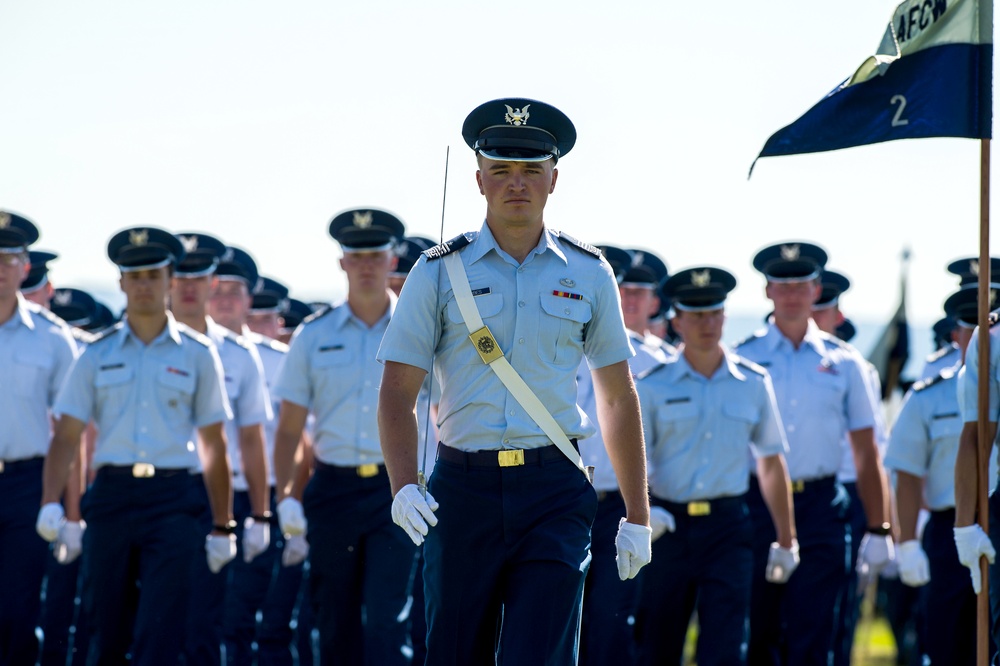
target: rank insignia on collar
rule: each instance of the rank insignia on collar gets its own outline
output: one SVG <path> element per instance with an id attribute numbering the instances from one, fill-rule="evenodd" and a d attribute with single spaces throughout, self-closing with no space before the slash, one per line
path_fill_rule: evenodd
<path id="1" fill-rule="evenodd" d="M 0 229 L 5 229 L 9 227 L 11 219 L 10 215 L 8 213 L 0 211 Z"/>
<path id="2" fill-rule="evenodd" d="M 505 121 L 509 124 L 516 126 L 526 125 L 530 115 L 528 111 L 530 104 L 528 104 L 521 108 L 515 109 L 508 105 L 506 105 L 507 112 L 505 115 Z"/>
<path id="3" fill-rule="evenodd" d="M 711 277 L 710 269 L 706 269 L 702 271 L 693 271 L 691 274 L 691 282 L 693 286 L 700 287 L 705 287 L 709 285 Z"/>
<path id="4" fill-rule="evenodd" d="M 371 227 L 373 219 L 372 213 L 369 211 L 364 213 L 358 212 L 353 212 L 353 225 L 360 229 L 366 229 Z"/>
<path id="5" fill-rule="evenodd" d="M 179 240 L 180 240 L 183 246 L 186 253 L 190 253 L 196 251 L 198 247 L 198 236 L 179 236 Z"/>
<path id="6" fill-rule="evenodd" d="M 148 230 L 131 230 L 129 233 L 129 243 L 134 246 L 145 246 L 148 242 Z"/>
<path id="7" fill-rule="evenodd" d="M 65 306 L 71 303 L 72 297 L 72 293 L 67 290 L 56 290 L 53 295 L 52 299 L 54 303 L 60 306 Z"/>
<path id="8" fill-rule="evenodd" d="M 788 261 L 793 261 L 798 259 L 800 255 L 800 248 L 799 244 L 794 244 L 790 245 L 782 245 L 780 249 L 781 259 Z"/>
<path id="9" fill-rule="evenodd" d="M 563 278 L 559 280 L 560 285 L 570 288 L 575 287 L 575 281 L 569 278 Z"/>

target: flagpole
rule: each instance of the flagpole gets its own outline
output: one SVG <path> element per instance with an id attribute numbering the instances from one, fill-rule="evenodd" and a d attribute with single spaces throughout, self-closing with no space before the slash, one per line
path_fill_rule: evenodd
<path id="1" fill-rule="evenodd" d="M 978 423 L 977 472 L 978 476 L 977 508 L 978 522 L 987 535 L 989 530 L 988 495 L 989 480 L 988 476 L 989 460 L 992 443 L 989 439 L 987 406 L 989 402 L 989 386 L 990 338 L 988 321 L 990 309 L 991 262 L 989 249 L 990 159 L 990 138 L 981 139 L 980 228 L 979 276 L 978 287 L 978 324 L 979 328 L 978 345 Z M 977 599 L 977 665 L 986 666 L 989 662 L 989 639 L 990 623 L 988 563 L 985 557 L 981 557 L 979 564 L 983 583 Z"/>

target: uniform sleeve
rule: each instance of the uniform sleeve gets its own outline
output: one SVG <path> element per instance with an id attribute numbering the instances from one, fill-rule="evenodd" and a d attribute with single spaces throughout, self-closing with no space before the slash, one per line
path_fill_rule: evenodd
<path id="1" fill-rule="evenodd" d="M 974 331 L 967 347 L 964 368 L 964 374 L 960 375 L 959 387 L 959 398 L 964 422 L 978 422 L 978 396 L 979 358 L 978 340 L 979 328 Z M 1000 351 L 996 342 L 991 334 L 989 378 L 988 382 L 989 390 L 989 419 L 992 423 L 998 421 L 996 416 L 1000 408 L 1000 383 L 997 378 L 998 366 L 996 362 L 996 356 Z"/>
<path id="2" fill-rule="evenodd" d="M 635 355 L 624 324 L 622 313 L 618 286 L 610 267 L 603 257 L 600 261 L 600 274 L 596 282 L 592 318 L 585 328 L 584 353 L 592 370 L 603 367 L 628 359 Z"/>
<path id="3" fill-rule="evenodd" d="M 845 412 L 848 431 L 856 431 L 875 427 L 875 420 L 870 382 L 866 378 L 867 371 L 860 366 L 857 355 L 850 355 L 847 362 L 841 366 L 847 374 L 848 390 L 845 400 Z"/>
<path id="4" fill-rule="evenodd" d="M 439 312 L 446 300 L 439 297 L 441 274 L 443 260 L 429 261 L 422 255 L 407 277 L 377 354 L 377 360 L 381 363 L 392 361 L 420 368 L 429 373 L 440 333 Z"/>
<path id="5" fill-rule="evenodd" d="M 884 463 L 887 468 L 902 471 L 921 478 L 927 474 L 929 463 L 931 441 L 928 424 L 922 415 L 920 395 L 911 390 L 905 398 L 890 435 Z"/>
<path id="6" fill-rule="evenodd" d="M 96 391 L 95 382 L 96 354 L 91 347 L 71 363 L 54 403 L 52 410 L 56 416 L 67 415 L 85 423 L 89 422 L 93 418 L 94 402 Z"/>
<path id="7" fill-rule="evenodd" d="M 77 346 L 69 330 L 64 327 L 59 327 L 55 330 L 53 349 L 54 362 L 52 372 L 49 377 L 47 396 L 47 401 L 49 408 L 53 406 L 69 372 L 70 368 L 79 354 Z"/>
<path id="8" fill-rule="evenodd" d="M 245 355 L 245 370 L 242 374 L 242 385 L 239 393 L 238 404 L 234 406 L 236 425 L 240 428 L 264 423 L 271 420 L 271 409 L 261 361 L 256 349 L 251 345 L 248 349 L 249 353 Z"/>
<path id="9" fill-rule="evenodd" d="M 779 413 L 771 379 L 769 375 L 765 374 L 761 383 L 759 395 L 760 418 L 751 435 L 751 450 L 755 458 L 760 458 L 788 452 L 788 447 L 784 430 Z"/>
<path id="10" fill-rule="evenodd" d="M 311 346 L 310 341 L 309 325 L 304 326 L 300 325 L 293 336 L 288 353 L 284 357 L 273 386 L 273 393 L 278 400 L 286 400 L 302 407 L 312 408 L 312 390 L 309 380 L 309 358 Z"/>
<path id="11" fill-rule="evenodd" d="M 224 370 L 217 350 L 212 344 L 206 347 L 208 353 L 198 353 L 197 380 L 194 399 L 194 426 L 198 428 L 230 420 L 233 418 L 224 383 Z"/>

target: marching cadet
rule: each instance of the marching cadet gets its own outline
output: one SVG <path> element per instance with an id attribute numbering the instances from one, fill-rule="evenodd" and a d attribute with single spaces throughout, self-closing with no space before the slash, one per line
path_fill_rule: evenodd
<path id="1" fill-rule="evenodd" d="M 174 265 L 185 253 L 180 241 L 168 232 L 150 227 L 136 227 L 116 233 L 108 243 L 108 256 L 121 270 L 120 284 L 127 300 L 125 319 L 90 344 L 71 369 L 53 411 L 60 415 L 45 464 L 43 498 L 36 529 L 45 539 L 54 539 L 64 516 L 59 501 L 77 454 L 81 432 L 92 417 L 99 433 L 93 460 L 97 477 L 82 501 L 87 527 L 84 537 L 84 601 L 91 613 L 90 663 L 124 663 L 129 653 L 133 664 L 176 664 L 183 647 L 193 562 L 202 543 L 210 566 L 217 570 L 236 554 L 231 508 L 231 473 L 222 423 L 230 418 L 218 353 L 209 339 L 176 322 L 165 306 Z M 201 520 L 206 493 L 196 487 L 205 484 L 214 522 L 207 538 Z"/>
<path id="2" fill-rule="evenodd" d="M 436 245 L 431 239 L 415 236 L 410 236 L 402 238 L 394 250 L 397 256 L 397 264 L 394 270 L 389 276 L 389 288 L 398 296 L 409 272 L 420 256 L 422 252 Z"/>
<path id="3" fill-rule="evenodd" d="M 233 477 L 233 488 L 246 493 L 238 506 L 234 495 L 233 511 L 236 522 L 237 555 L 248 563 L 268 548 L 270 516 L 263 425 L 271 416 L 270 405 L 264 383 L 262 365 L 255 346 L 213 320 L 207 313 L 209 297 L 220 283 L 221 262 L 225 261 L 232 280 L 242 282 L 244 286 L 256 283 L 257 273 L 251 259 L 248 267 L 234 262 L 235 249 L 229 248 L 212 236 L 193 232 L 176 235 L 185 248 L 185 256 L 177 265 L 170 293 L 171 312 L 177 320 L 210 339 L 217 350 L 223 366 L 225 387 L 234 418 L 225 426 Z M 193 569 L 193 583 L 185 655 L 188 665 L 221 663 L 226 586 L 229 570 L 221 576 L 196 559 Z M 201 518 L 207 527 L 213 517 L 206 511 Z"/>
<path id="4" fill-rule="evenodd" d="M 577 132 L 565 114 L 545 103 L 527 99 L 499 99 L 480 105 L 466 118 L 462 135 L 477 157 L 476 181 L 486 201 L 486 220 L 478 233 L 466 233 L 425 252 L 409 275 L 378 356 L 385 363 L 379 406 L 380 435 L 392 483 L 394 521 L 418 544 L 424 542 L 428 664 L 572 664 L 577 658 L 582 597 L 597 498 L 573 441 L 592 434 L 577 406 L 575 375 L 585 353 L 592 367 L 602 430 L 626 506 L 616 537 L 619 578 L 633 578 L 649 560 L 650 534 L 640 414 L 627 360 L 632 354 L 620 312 L 620 301 L 614 273 L 597 249 L 547 227 L 542 214 L 557 181 L 556 161 L 573 147 Z M 418 485 L 415 400 L 435 356 L 434 373 L 441 383 L 439 456 L 428 488 Z"/>
<path id="5" fill-rule="evenodd" d="M 921 597 L 921 647 L 927 664 L 975 664 L 976 596 L 968 582 L 967 571 L 959 560 L 952 531 L 955 521 L 955 464 L 962 424 L 959 406 L 957 368 L 947 368 L 934 378 L 917 382 L 907 395 L 891 432 L 885 465 L 896 472 L 896 499 L 901 540 L 897 550 L 898 572 L 903 583 L 913 587 L 926 586 Z M 945 310 L 967 333 L 959 343 L 962 356 L 977 320 L 977 289 L 962 289 L 946 299 Z M 917 535 L 918 514 L 926 499 L 930 517 L 923 531 L 922 544 Z M 996 481 L 996 451 L 991 456 L 991 485 Z"/>
<path id="6" fill-rule="evenodd" d="M 313 314 L 327 310 L 330 306 L 326 304 L 317 304 L 315 308 L 309 304 L 294 298 L 288 298 L 279 314 L 282 322 L 282 326 L 279 332 L 278 340 L 289 345 L 292 336 L 299 325 Z"/>
<path id="7" fill-rule="evenodd" d="M 344 250 L 340 264 L 348 279 L 348 300 L 304 322 L 296 331 L 273 393 L 282 400 L 274 456 L 279 521 L 283 532 L 292 536 L 306 532 L 310 548 L 310 591 L 320 637 L 320 656 L 323 663 L 390 665 L 408 663 L 408 628 L 405 612 L 415 555 L 414 545 L 391 524 L 391 489 L 378 442 L 376 408 L 382 369 L 374 356 L 396 305 L 396 296 L 388 289 L 387 279 L 395 264 L 394 244 L 403 234 L 403 222 L 384 210 L 364 208 L 344 211 L 333 218 L 328 231 Z M 294 458 L 309 412 L 315 413 L 314 470 L 301 503 L 289 493 L 295 470 Z"/>
<path id="8" fill-rule="evenodd" d="M 54 289 L 48 278 L 48 262 L 53 261 L 58 258 L 57 254 L 44 251 L 30 250 L 28 254 L 30 266 L 28 274 L 21 284 L 20 290 L 24 299 L 50 310 L 50 303 Z"/>
<path id="9" fill-rule="evenodd" d="M 757 664 L 782 663 L 796 665 L 828 664 L 838 591 L 847 572 L 850 538 L 847 523 L 849 500 L 836 476 L 842 462 L 842 440 L 849 436 L 857 470 L 858 490 L 867 518 L 867 528 L 859 549 L 858 563 L 874 575 L 892 558 L 887 494 L 883 484 L 884 476 L 874 434 L 873 399 L 866 372 L 853 348 L 822 332 L 811 318 L 812 307 L 821 295 L 820 277 L 828 256 L 820 246 L 796 241 L 770 246 L 757 253 L 752 265 L 767 278 L 766 294 L 775 309 L 770 325 L 736 346 L 734 352 L 763 366 L 770 373 L 789 447 L 786 458 L 794 495 L 795 518 L 802 564 L 784 587 L 765 581 L 765 559 L 775 534 L 755 477 L 752 481 L 748 501 L 755 528 L 755 557 L 751 612 L 749 662 Z"/>
<path id="10" fill-rule="evenodd" d="M 280 315 L 282 309 L 286 307 L 289 294 L 288 288 L 278 281 L 268 277 L 260 276 L 258 283 L 258 287 L 251 295 L 251 305 L 246 317 L 246 328 L 255 334 L 262 337 L 277 341 L 283 326 L 283 321 Z"/>
<path id="11" fill-rule="evenodd" d="M 35 225 L 22 216 L 0 210 L 0 375 L 9 383 L 0 404 L 0 498 L 0 569 L 3 582 L 3 601 L 0 605 L 0 664 L 34 664 L 39 650 L 35 630 L 39 617 L 41 585 L 46 566 L 48 546 L 35 532 L 33 522 L 42 494 L 42 468 L 50 431 L 50 409 L 78 350 L 65 324 L 46 310 L 26 300 L 18 289 L 30 271 L 28 247 L 38 239 L 39 233 Z M 78 544 L 83 527 L 79 513 L 79 490 L 66 495 L 66 523 L 56 525 L 52 538 L 60 537 L 62 543 Z"/>
<path id="12" fill-rule="evenodd" d="M 778 538 L 769 551 L 767 571 L 770 582 L 785 583 L 799 564 L 789 479 L 783 455 L 787 448 L 769 375 L 763 368 L 732 353 L 721 344 L 726 295 L 736 287 L 735 277 L 720 268 L 705 266 L 680 271 L 668 279 L 663 287 L 676 312 L 672 322 L 683 343 L 677 354 L 640 375 L 637 381 L 649 462 L 651 503 L 669 518 L 666 533 L 653 542 L 653 560 L 643 573 L 640 633 L 640 664 L 681 664 L 689 620 L 696 606 L 699 619 L 698 664 L 745 664 L 746 634 L 753 572 L 752 529 L 746 502 L 750 468 L 748 449 L 756 460 L 757 477 Z"/>
<path id="13" fill-rule="evenodd" d="M 614 539 L 625 507 L 604 441 L 599 428 L 592 436 L 578 440 L 580 454 L 586 466 L 594 468 L 593 484 L 598 496 L 598 506 L 592 529 L 591 561 L 585 583 L 581 625 L 580 664 L 606 664 L 624 660 L 630 664 L 635 655 L 635 626 L 641 576 L 623 581 L 618 576 Z M 658 310 L 659 276 L 650 266 L 666 266 L 654 254 L 644 251 L 639 258 L 626 250 L 610 245 L 598 246 L 618 280 L 625 326 L 635 354 L 627 360 L 633 377 L 666 360 L 668 355 L 675 353 L 674 348 L 648 332 L 651 314 Z M 578 402 L 592 424 L 598 425 L 597 402 L 589 366 L 585 358 L 577 371 Z M 666 527 L 660 514 L 651 507 L 650 520 L 654 541 Z"/>

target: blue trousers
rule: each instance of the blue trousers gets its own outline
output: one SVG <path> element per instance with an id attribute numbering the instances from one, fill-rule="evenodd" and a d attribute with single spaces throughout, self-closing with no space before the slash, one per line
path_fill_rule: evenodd
<path id="1" fill-rule="evenodd" d="M 424 545 L 425 566 L 424 575 L 428 629 L 427 666 L 486 664 L 576 664 L 584 581 L 590 561 L 590 531 L 597 509 L 596 493 L 584 474 L 562 455 L 515 467 L 480 467 L 473 460 L 466 463 L 448 462 L 440 452 L 429 489 L 439 503 L 438 525 L 431 529 Z"/>
<path id="2" fill-rule="evenodd" d="M 601 666 L 614 663 L 631 663 L 636 653 L 634 622 L 639 598 L 641 572 L 638 578 L 621 581 L 617 570 L 615 541 L 620 519 L 625 516 L 625 505 L 619 491 L 598 492 L 598 508 L 592 529 L 591 564 L 585 581 L 579 663 L 583 666 Z"/>
<path id="3" fill-rule="evenodd" d="M 0 584 L 2 599 L 0 603 L 0 664 L 34 664 L 38 653 L 38 643 L 34 630 L 39 620 L 41 587 L 49 545 L 35 532 L 35 524 L 41 502 L 43 457 L 23 461 L 7 462 L 0 478 Z"/>
<path id="4" fill-rule="evenodd" d="M 316 611 L 316 625 L 320 632 L 320 663 L 383 666 L 409 663 L 409 623 L 404 610 L 407 605 L 416 549 L 409 537 L 391 521 L 392 496 L 388 477 L 383 466 L 375 477 L 360 477 L 354 468 L 330 466 L 317 461 L 315 472 L 304 492 L 303 507 L 309 525 L 311 598 Z"/>
<path id="5" fill-rule="evenodd" d="M 68 564 L 60 564 L 50 552 L 46 559 L 46 576 L 40 626 L 42 630 L 43 640 L 39 662 L 41 666 L 67 666 L 68 658 L 72 649 L 72 664 L 82 664 L 86 658 L 88 639 L 85 619 L 82 612 L 82 604 L 78 606 L 78 594 L 80 586 L 82 556 Z"/>
<path id="6" fill-rule="evenodd" d="M 193 488 L 202 484 L 202 477 L 182 471 L 168 475 L 159 470 L 153 478 L 133 478 L 129 469 L 101 467 L 93 485 L 82 500 L 83 517 L 89 525 L 84 535 L 84 603 L 91 628 L 88 665 L 144 665 L 176 664 L 183 648 L 189 602 L 192 559 L 199 557 L 204 561 L 204 532 L 198 520 L 204 508 Z"/>
<path id="7" fill-rule="evenodd" d="M 208 566 L 203 546 L 190 563 L 191 592 L 187 616 L 187 629 L 184 647 L 184 665 L 189 666 L 222 666 L 223 622 L 227 580 L 233 565 L 232 561 L 217 573 L 212 573 Z M 198 517 L 199 531 L 202 535 L 202 546 L 206 535 L 212 531 L 213 519 L 206 489 L 199 474 L 199 483 L 191 488 L 194 500 L 203 508 Z"/>
<path id="8" fill-rule="evenodd" d="M 653 545 L 652 560 L 643 573 L 639 623 L 639 664 L 652 666 L 669 664 L 681 666 L 688 625 L 693 611 L 697 608 L 700 627 L 697 646 L 698 666 L 740 666 L 746 663 L 747 632 L 753 560 L 752 549 L 752 529 L 744 496 L 712 499 L 710 514 L 689 516 L 685 505 L 652 498 L 652 503 L 667 509 L 676 519 L 676 532 L 663 534 Z"/>
<path id="9" fill-rule="evenodd" d="M 284 568 L 279 562 L 269 590 L 263 603 L 257 637 L 258 651 L 258 665 L 263 666 L 311 666 L 314 662 L 313 656 L 312 633 L 314 622 L 309 592 L 308 562 Z M 279 533 L 272 532 L 272 537 L 277 536 L 279 550 L 284 547 L 283 536 Z"/>
<path id="10" fill-rule="evenodd" d="M 851 547 L 847 574 L 842 583 L 838 597 L 836 626 L 833 644 L 833 666 L 849 666 L 856 627 L 860 612 L 861 597 L 858 593 L 858 578 L 856 568 L 857 556 L 861 540 L 865 533 L 867 523 L 866 516 L 857 491 L 856 482 L 844 482 L 844 487 L 850 499 L 850 506 L 848 512 L 848 521 L 851 534 Z"/>
<path id="11" fill-rule="evenodd" d="M 764 577 L 770 543 L 776 538 L 772 520 L 760 493 L 756 477 L 752 477 L 747 499 L 754 530 L 753 542 L 754 564 L 751 603 L 750 638 L 748 660 L 750 664 L 793 666 L 827 666 L 830 661 L 839 589 L 847 571 L 851 541 L 847 521 L 849 499 L 843 486 L 832 476 L 808 482 L 802 492 L 795 492 L 793 497 L 801 563 L 785 585 L 768 583 Z"/>
<path id="12" fill-rule="evenodd" d="M 921 642 L 926 663 L 934 665 L 947 664 L 951 666 L 974 665 L 976 661 L 976 598 L 971 585 L 968 569 L 959 562 L 953 534 L 955 515 L 954 509 L 933 512 L 924 530 L 922 543 L 930 564 L 931 581 L 921 591 L 922 623 L 921 630 L 922 638 Z"/>

